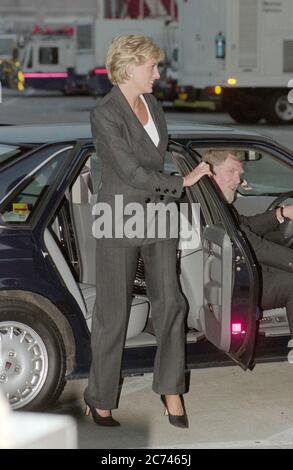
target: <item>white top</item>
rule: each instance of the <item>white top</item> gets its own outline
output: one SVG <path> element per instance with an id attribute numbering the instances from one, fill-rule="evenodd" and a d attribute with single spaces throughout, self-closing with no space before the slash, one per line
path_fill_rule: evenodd
<path id="1" fill-rule="evenodd" d="M 159 135 L 157 129 L 150 112 L 146 101 L 143 95 L 140 95 L 140 97 L 144 103 L 146 107 L 148 115 L 148 120 L 146 124 L 145 123 L 144 128 L 149 135 L 153 142 L 154 142 L 155 146 L 158 146 L 159 140 L 160 140 Z"/>

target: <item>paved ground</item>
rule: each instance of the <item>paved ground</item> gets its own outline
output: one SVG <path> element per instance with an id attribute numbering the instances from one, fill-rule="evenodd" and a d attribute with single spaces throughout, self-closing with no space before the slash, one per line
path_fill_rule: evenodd
<path id="1" fill-rule="evenodd" d="M 292 396 L 293 382 L 293 366 L 287 363 L 258 364 L 253 372 L 244 372 L 238 367 L 227 367 L 193 370 L 191 376 L 190 391 L 185 398 L 190 424 L 188 431 L 172 427 L 165 416 L 158 396 L 151 391 L 152 373 L 141 377 L 126 378 L 122 391 L 119 409 L 113 414 L 121 423 L 121 428 L 105 429 L 95 425 L 90 417 L 82 417 L 82 394 L 86 384 L 85 380 L 69 382 L 63 394 L 55 408 L 55 412 L 69 414 L 77 419 L 79 448 L 83 449 L 142 448 L 196 449 L 201 448 L 293 448 L 293 400 Z"/>

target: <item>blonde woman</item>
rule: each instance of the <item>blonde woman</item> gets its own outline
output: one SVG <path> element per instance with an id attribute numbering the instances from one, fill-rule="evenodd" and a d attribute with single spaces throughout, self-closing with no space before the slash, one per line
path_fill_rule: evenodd
<path id="1" fill-rule="evenodd" d="M 120 425 L 112 416 L 112 412 L 117 406 L 122 357 L 128 323 L 138 255 L 143 257 L 148 297 L 151 303 L 152 316 L 157 342 L 157 349 L 154 366 L 153 390 L 160 395 L 168 413 L 170 423 L 181 428 L 189 427 L 182 396 L 185 391 L 185 328 L 186 306 L 179 289 L 176 271 L 176 248 L 178 239 L 169 237 L 148 237 L 144 232 L 141 236 L 129 238 L 124 232 L 116 237 L 113 229 L 112 238 L 97 238 L 96 264 L 97 268 L 96 281 L 97 288 L 96 313 L 93 318 L 91 339 L 92 359 L 88 386 L 85 391 L 87 413 L 91 412 L 96 425 L 115 426 Z M 150 202 L 166 203 L 180 198 L 183 187 L 194 185 L 203 175 L 210 175 L 209 165 L 203 162 L 184 178 L 163 173 L 168 136 L 166 123 L 162 109 L 152 94 L 154 82 L 159 78 L 158 64 L 163 58 L 163 52 L 150 38 L 137 35 L 122 35 L 113 40 L 108 52 L 106 65 L 109 78 L 114 85 L 110 92 L 99 102 L 91 114 L 92 132 L 97 153 L 102 160 L 102 174 L 97 203 L 108 203 L 113 211 L 113 221 L 115 217 L 115 195 L 123 196 L 123 204 L 137 202 L 145 211 Z"/>

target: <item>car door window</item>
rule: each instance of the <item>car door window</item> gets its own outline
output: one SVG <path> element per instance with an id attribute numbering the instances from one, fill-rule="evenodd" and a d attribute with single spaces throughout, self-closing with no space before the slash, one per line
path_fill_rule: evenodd
<path id="1" fill-rule="evenodd" d="M 7 163 L 7 162 L 19 157 L 26 152 L 28 152 L 30 148 L 26 146 L 20 146 L 4 144 L 0 144 L 0 166 L 1 166 Z"/>
<path id="2" fill-rule="evenodd" d="M 1 210 L 2 221 L 6 223 L 28 223 L 40 202 L 45 196 L 56 176 L 61 166 L 64 162 L 65 157 L 64 153 L 68 153 L 69 148 L 67 148 L 55 153 L 48 158 L 41 167 L 25 177 L 16 186 L 15 191 L 11 190 L 11 195 L 4 204 Z"/>
<path id="3" fill-rule="evenodd" d="M 258 196 L 262 195 L 265 196 L 281 194 L 293 190 L 293 176 L 292 167 L 291 167 L 282 161 L 267 153 L 259 153 L 258 151 L 256 160 L 248 159 L 243 162 L 244 173 L 244 177 L 247 183 L 239 186 L 238 191 L 240 194 L 250 196 Z"/>
<path id="4" fill-rule="evenodd" d="M 237 191 L 241 196 L 275 196 L 293 190 L 293 178 L 292 165 L 288 164 L 281 159 L 263 150 L 259 150 L 252 147 L 238 147 L 232 146 L 233 150 L 240 150 L 243 154 L 243 166 L 244 172 L 241 184 L 238 186 Z M 206 149 L 216 149 L 221 150 L 223 146 L 210 146 L 206 147 L 193 145 L 191 147 L 200 157 Z M 229 148 L 226 144 L 225 149 Z"/>
<path id="5" fill-rule="evenodd" d="M 293 190 L 293 181 L 292 164 L 285 162 L 282 154 L 278 155 L 277 150 L 268 150 L 253 144 L 249 145 L 241 145 L 213 144 L 209 145 L 200 143 L 201 144 L 192 143 L 190 146 L 191 150 L 197 154 L 200 161 L 204 151 L 208 149 L 217 150 L 227 149 L 231 148 L 231 153 L 236 150 L 242 153 L 242 161 L 244 172 L 242 176 L 235 195 L 235 199 L 233 204 L 240 214 L 248 215 L 252 215 L 266 211 L 275 198 L 281 194 L 289 192 Z"/>

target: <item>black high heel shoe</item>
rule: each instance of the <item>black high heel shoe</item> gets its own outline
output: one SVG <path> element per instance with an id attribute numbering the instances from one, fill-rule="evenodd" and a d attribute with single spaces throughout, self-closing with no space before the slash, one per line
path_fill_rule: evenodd
<path id="1" fill-rule="evenodd" d="M 111 416 L 105 417 L 100 416 L 95 407 L 90 406 L 85 400 L 86 407 L 84 415 L 88 417 L 91 413 L 92 415 L 93 421 L 98 425 L 112 427 L 116 426 L 120 426 L 120 423 Z"/>
<path id="2" fill-rule="evenodd" d="M 180 396 L 183 408 L 184 414 L 182 415 L 173 415 L 169 412 L 165 396 L 161 394 L 161 400 L 165 407 L 165 415 L 167 415 L 169 419 L 170 424 L 171 424 L 177 427 L 184 428 L 188 428 L 189 426 L 188 419 L 184 405 L 183 398 Z"/>

